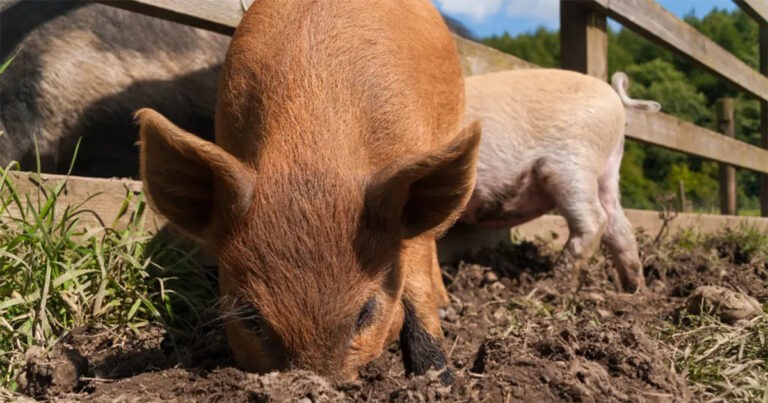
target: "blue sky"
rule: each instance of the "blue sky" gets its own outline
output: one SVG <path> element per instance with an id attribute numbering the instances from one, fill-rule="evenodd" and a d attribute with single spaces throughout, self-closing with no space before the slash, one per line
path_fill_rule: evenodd
<path id="1" fill-rule="evenodd" d="M 493 34 L 500 34 L 506 31 L 513 35 L 523 32 L 530 32 L 541 26 L 556 30 L 559 25 L 559 0 L 432 0 L 435 5 L 444 13 L 462 22 L 479 37 L 489 36 Z M 736 6 L 732 0 L 657 0 L 662 6 L 677 16 L 682 17 L 692 12 L 697 16 L 705 15 L 714 8 L 733 10 Z M 614 22 L 611 26 L 618 27 Z"/>

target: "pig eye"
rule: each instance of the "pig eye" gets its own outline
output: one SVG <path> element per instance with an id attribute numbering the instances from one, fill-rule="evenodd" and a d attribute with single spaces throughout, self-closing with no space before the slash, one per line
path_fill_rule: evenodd
<path id="1" fill-rule="evenodd" d="M 263 331 L 263 324 L 261 316 L 257 308 L 250 304 L 246 303 L 240 306 L 242 307 L 238 311 L 238 315 L 240 320 L 245 326 L 248 330 L 254 333 L 261 334 Z"/>
<path id="2" fill-rule="evenodd" d="M 371 297 L 365 304 L 362 308 L 358 316 L 356 323 L 356 331 L 359 331 L 371 324 L 372 315 L 376 308 L 377 302 L 375 297 Z"/>

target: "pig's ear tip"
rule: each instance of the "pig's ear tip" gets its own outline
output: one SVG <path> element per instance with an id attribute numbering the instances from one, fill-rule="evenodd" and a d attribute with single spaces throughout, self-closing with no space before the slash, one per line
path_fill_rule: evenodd
<path id="1" fill-rule="evenodd" d="M 475 143 L 479 143 L 482 130 L 481 129 L 481 125 L 479 120 L 474 120 L 461 130 L 459 135 L 460 141 L 470 147 L 474 147 Z"/>
<path id="2" fill-rule="evenodd" d="M 156 111 L 150 108 L 145 107 L 137 110 L 134 114 L 134 121 L 139 124 L 144 121 L 160 117 L 160 114 Z"/>
<path id="3" fill-rule="evenodd" d="M 466 129 L 470 135 L 478 135 L 481 130 L 481 125 L 480 120 L 472 120 L 474 121 L 470 122 Z"/>

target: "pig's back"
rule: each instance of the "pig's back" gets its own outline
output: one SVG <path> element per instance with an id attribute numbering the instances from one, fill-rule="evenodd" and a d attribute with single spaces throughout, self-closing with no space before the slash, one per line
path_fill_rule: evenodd
<path id="1" fill-rule="evenodd" d="M 463 76 L 454 42 L 437 11 L 427 1 L 390 0 L 374 1 L 340 0 L 333 3 L 300 1 L 276 2 L 255 2 L 233 38 L 223 72 L 228 88 L 221 88 L 217 116 L 217 143 L 243 160 L 254 160 L 256 154 L 276 152 L 279 147 L 301 150 L 311 146 L 317 159 L 327 150 L 336 165 L 353 158 L 355 166 L 380 166 L 407 153 L 431 149 L 445 142 L 457 133 L 463 107 Z M 317 147 L 332 143 L 333 148 Z"/>
<path id="2" fill-rule="evenodd" d="M 512 204 L 526 205 L 524 211 L 519 211 L 522 222 L 542 213 L 534 207 L 548 205 L 551 201 L 541 199 L 542 193 L 532 178 L 533 171 L 544 162 L 571 170 L 599 172 L 612 151 L 620 144 L 624 129 L 624 110 L 619 98 L 608 84 L 582 74 L 561 70 L 531 69 L 496 73 L 466 78 L 466 122 L 479 119 L 482 125 L 483 135 L 479 151 L 475 192 L 473 199 L 476 204 L 483 200 L 506 200 L 509 189 L 515 189 L 519 200 Z"/>
<path id="3" fill-rule="evenodd" d="M 530 161 L 559 152 L 577 152 L 592 155 L 597 169 L 601 166 L 597 161 L 604 161 L 623 136 L 624 120 L 623 106 L 617 95 L 609 85 L 595 78 L 570 71 L 551 69 L 526 69 L 475 76 L 466 78 L 466 122 L 478 119 L 482 122 L 483 138 L 480 148 L 480 162 L 503 159 L 507 170 L 523 169 Z"/>

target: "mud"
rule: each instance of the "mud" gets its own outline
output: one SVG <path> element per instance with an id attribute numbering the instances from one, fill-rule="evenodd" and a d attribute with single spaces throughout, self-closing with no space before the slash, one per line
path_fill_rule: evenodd
<path id="1" fill-rule="evenodd" d="M 29 356 L 25 385 L 28 395 L 60 401 L 299 401 L 304 402 L 381 400 L 419 402 L 440 400 L 504 402 L 509 401 L 685 401 L 697 398 L 688 391 L 684 375 L 675 372 L 664 345 L 656 339 L 657 329 L 678 318 L 692 292 L 700 285 L 716 285 L 744 293 L 764 302 L 768 295 L 768 262 L 738 251 L 738 243 L 712 242 L 680 247 L 684 240 L 673 238 L 657 243 L 643 236 L 642 254 L 650 292 L 636 295 L 617 294 L 611 265 L 603 257 L 594 258 L 581 288 L 575 292 L 568 272 L 553 264 L 558 253 L 545 245 L 524 242 L 478 252 L 455 266 L 444 266 L 444 276 L 453 301 L 451 307 L 442 313 L 449 361 L 455 372 L 455 384 L 443 387 L 437 374 L 407 378 L 395 343 L 378 359 L 361 370 L 358 382 L 335 385 L 311 373 L 298 371 L 258 375 L 243 372 L 232 366 L 222 333 L 214 326 L 195 335 L 179 336 L 155 326 L 141 329 L 138 335 L 130 331 L 119 332 L 96 328 L 80 329 L 64 338 L 60 351 Z M 58 365 L 69 370 L 59 383 L 40 376 Z M 82 365 L 61 357 L 66 355 L 82 358 Z"/>

